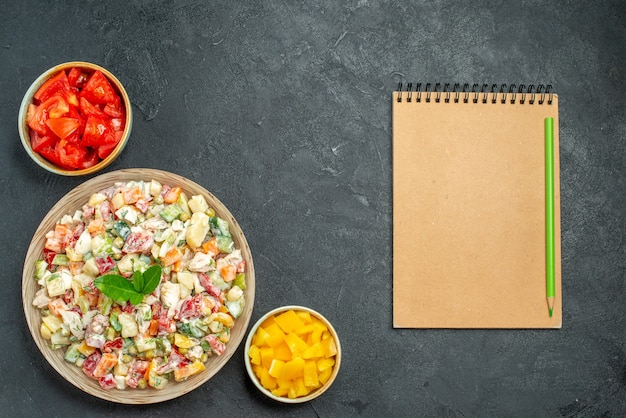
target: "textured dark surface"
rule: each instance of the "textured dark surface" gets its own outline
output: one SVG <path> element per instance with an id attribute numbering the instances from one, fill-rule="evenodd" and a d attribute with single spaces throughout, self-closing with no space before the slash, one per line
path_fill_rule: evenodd
<path id="1" fill-rule="evenodd" d="M 381 416 L 388 413 L 398 416 L 489 417 L 501 416 L 556 417 L 618 417 L 626 415 L 626 321 L 625 294 L 626 120 L 625 116 L 626 8 L 623 1 L 416 1 L 213 2 L 205 1 L 105 1 L 38 2 L 5 0 L 0 7 L 0 214 L 2 276 L 0 383 L 0 416 Z M 85 179 L 51 176 L 29 160 L 19 141 L 16 125 L 19 102 L 31 82 L 48 67 L 70 60 L 90 61 L 107 67 L 126 85 L 136 114 L 131 140 L 120 158 L 105 171 L 131 167 L 152 167 L 175 172 L 201 184 L 224 202 L 242 225 L 253 252 L 257 274 L 257 295 L 253 320 L 280 304 L 303 304 L 319 310 L 336 325 L 345 356 L 336 384 L 318 400 L 299 406 L 277 405 L 263 398 L 246 378 L 241 347 L 230 363 L 204 386 L 176 400 L 149 406 L 121 406 L 86 395 L 58 375 L 38 352 L 24 320 L 20 289 L 23 259 L 32 234 L 47 211 L 62 196 Z M 400 81 L 429 82 L 552 84 L 560 100 L 564 327 L 560 330 L 393 330 L 392 320 L 391 92 Z"/>

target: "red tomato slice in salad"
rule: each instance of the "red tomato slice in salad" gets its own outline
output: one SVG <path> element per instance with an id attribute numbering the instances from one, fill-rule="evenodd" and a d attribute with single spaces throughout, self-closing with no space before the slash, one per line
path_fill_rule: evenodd
<path id="1" fill-rule="evenodd" d="M 119 337 L 118 337 L 113 340 L 107 341 L 104 345 L 102 349 L 103 352 L 111 352 L 115 350 L 121 350 L 123 347 L 124 342 L 123 338 Z"/>
<path id="2" fill-rule="evenodd" d="M 82 368 L 84 373 L 90 377 L 95 378 L 93 374 L 96 367 L 102 356 L 99 351 L 95 351 L 87 357 L 84 362 Z"/>
<path id="3" fill-rule="evenodd" d="M 107 374 L 98 378 L 98 381 L 101 387 L 106 390 L 109 390 L 117 387 L 114 377 L 112 373 L 107 373 Z"/>

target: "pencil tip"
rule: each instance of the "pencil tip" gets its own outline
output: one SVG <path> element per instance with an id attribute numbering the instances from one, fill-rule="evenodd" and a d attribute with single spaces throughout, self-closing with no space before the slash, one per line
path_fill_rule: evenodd
<path id="1" fill-rule="evenodd" d="M 553 315 L 554 301 L 554 297 L 549 297 L 548 296 L 547 301 L 549 312 L 549 316 L 552 317 Z"/>

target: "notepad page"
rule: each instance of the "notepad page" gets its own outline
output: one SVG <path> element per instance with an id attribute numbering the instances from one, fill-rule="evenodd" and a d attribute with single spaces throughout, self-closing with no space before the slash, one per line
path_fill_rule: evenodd
<path id="1" fill-rule="evenodd" d="M 397 102 L 397 91 L 393 98 L 393 313 L 394 328 L 557 328 L 561 327 L 560 199 L 558 145 L 558 98 L 555 94 L 553 105 L 497 103 L 432 102 Z M 544 120 L 547 116 L 555 119 L 555 174 L 556 298 L 553 316 L 549 318 L 545 290 L 545 209 Z"/>

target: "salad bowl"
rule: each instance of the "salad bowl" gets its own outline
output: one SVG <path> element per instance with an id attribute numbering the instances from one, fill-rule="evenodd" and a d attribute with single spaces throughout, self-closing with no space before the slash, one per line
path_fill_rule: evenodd
<path id="1" fill-rule="evenodd" d="M 22 301 L 27 324 L 33 339 L 40 352 L 53 369 L 74 386 L 90 395 L 116 403 L 129 404 L 148 404 L 166 401 L 183 395 L 205 384 L 210 385 L 210 379 L 227 364 L 243 340 L 252 315 L 255 292 L 255 274 L 251 251 L 241 228 L 231 213 L 219 199 L 201 186 L 179 175 L 160 170 L 136 168 L 114 171 L 97 176 L 77 186 L 58 201 L 45 216 L 38 227 L 29 245 L 25 259 L 22 278 Z M 242 288 L 245 301 L 229 330 L 229 338 L 226 342 L 222 353 L 208 357 L 200 371 L 176 381 L 172 379 L 160 389 L 149 386 L 143 389 L 135 388 L 105 388 L 99 380 L 87 375 L 81 367 L 68 361 L 63 349 L 55 349 L 42 331 L 43 310 L 33 304 L 41 287 L 36 278 L 37 274 L 36 263 L 43 258 L 48 232 L 55 229 L 58 220 L 68 214 L 72 215 L 82 208 L 92 195 L 117 183 L 125 183 L 133 181 L 157 182 L 175 187 L 180 187 L 187 196 L 202 196 L 218 217 L 228 222 L 234 247 L 241 251 L 241 258 L 245 267 L 245 284 Z"/>

